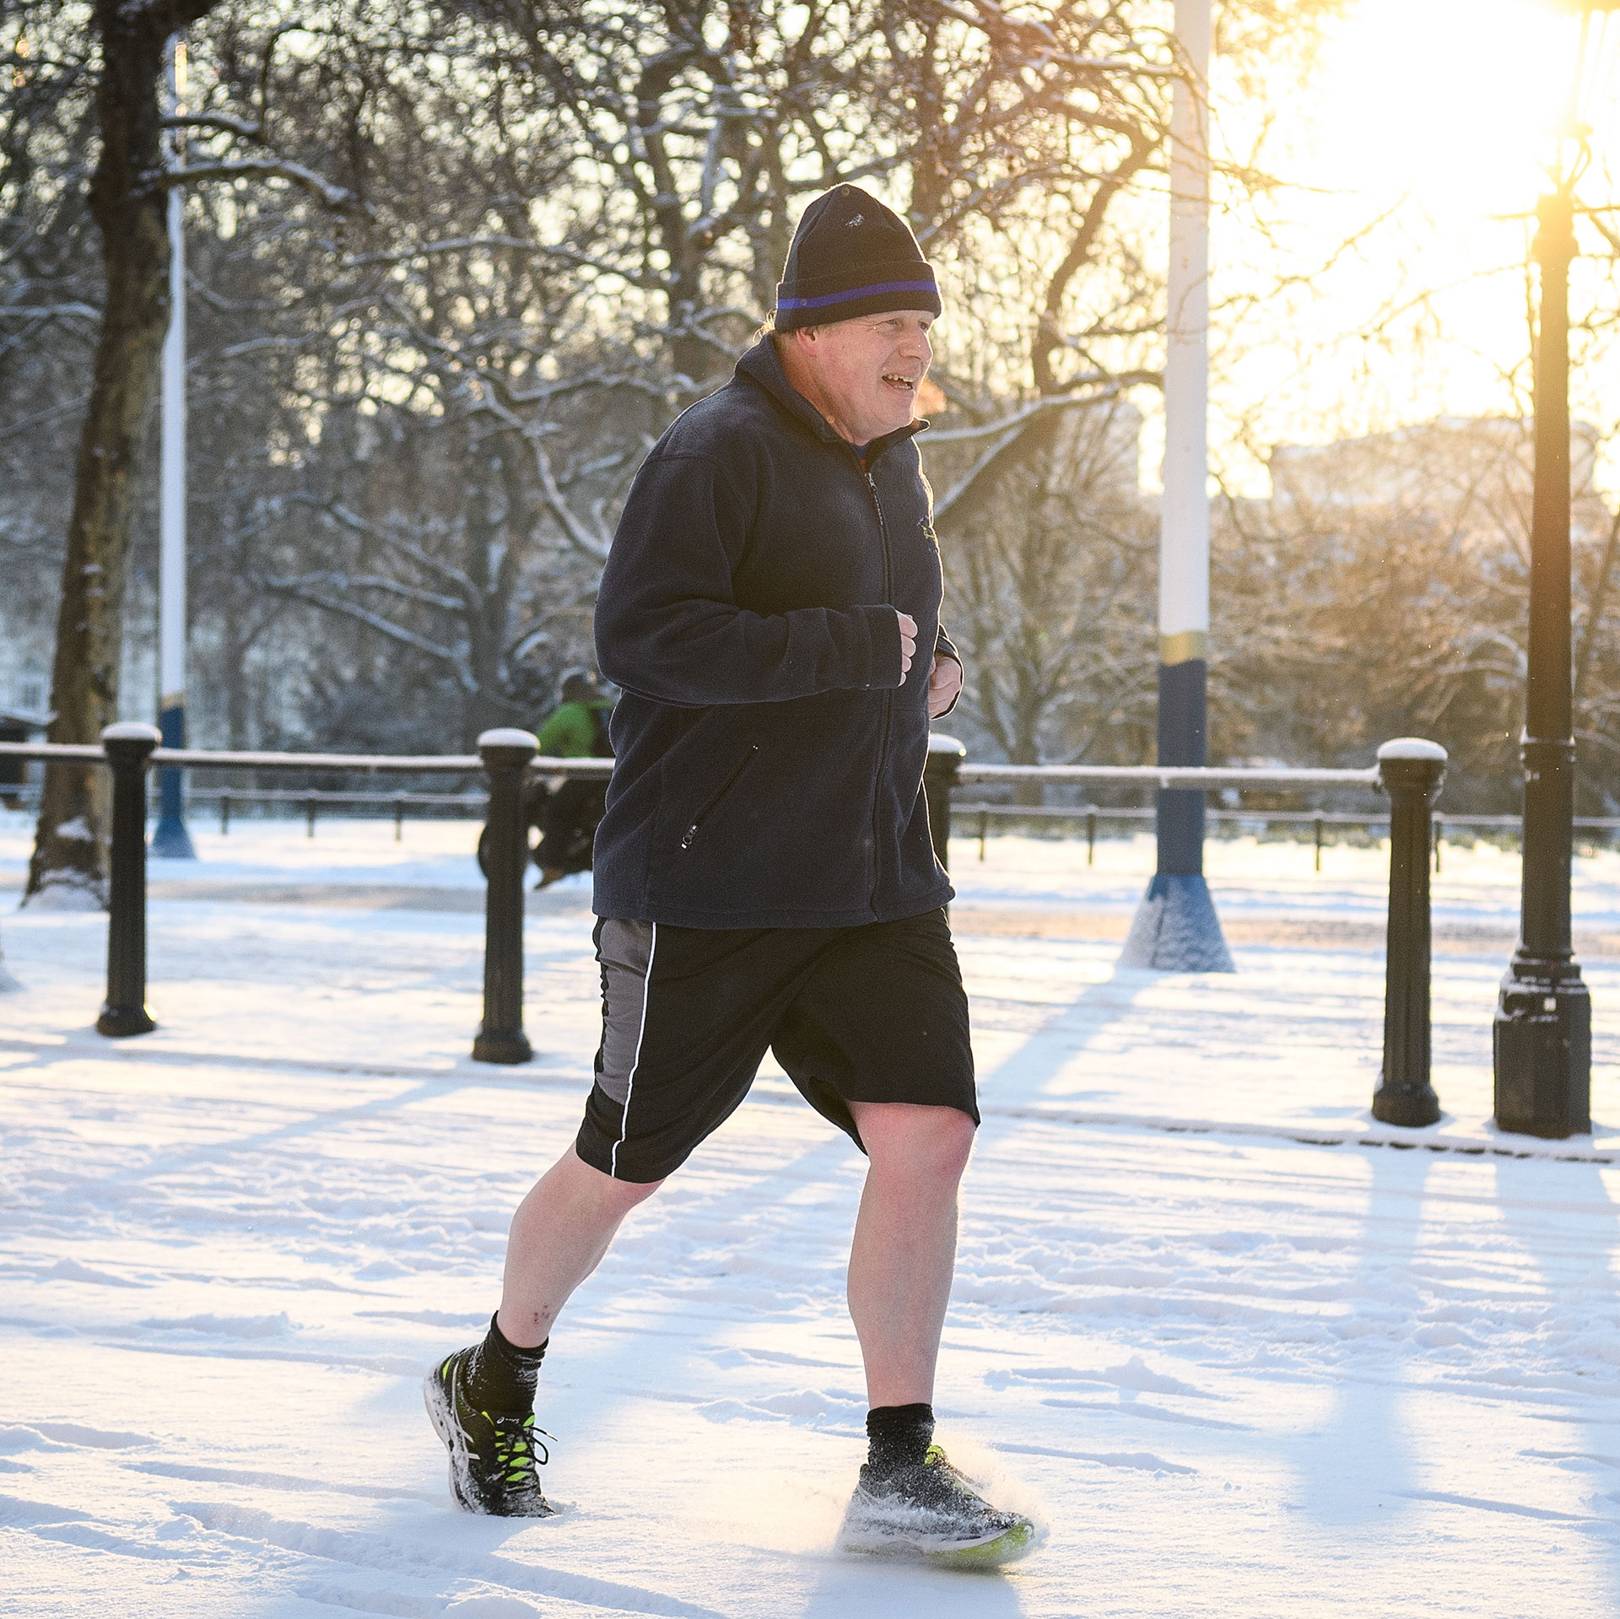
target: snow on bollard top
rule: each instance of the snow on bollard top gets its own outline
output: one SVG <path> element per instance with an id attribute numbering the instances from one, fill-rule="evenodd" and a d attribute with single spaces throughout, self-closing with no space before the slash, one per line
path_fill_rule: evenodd
<path id="1" fill-rule="evenodd" d="M 931 732 L 929 736 L 928 749 L 929 753 L 951 753 L 965 759 L 966 747 L 959 739 L 944 733 Z"/>
<path id="2" fill-rule="evenodd" d="M 477 745 L 479 750 L 496 747 L 513 748 L 525 748 L 538 752 L 538 739 L 534 733 L 516 727 L 500 727 L 486 730 L 478 734 Z"/>
<path id="3" fill-rule="evenodd" d="M 1381 762 L 1391 760 L 1426 760 L 1444 763 L 1448 758 L 1447 750 L 1441 745 L 1430 740 L 1414 737 L 1404 737 L 1387 741 L 1379 746 L 1376 757 Z"/>
<path id="4" fill-rule="evenodd" d="M 161 745 L 161 733 L 157 726 L 145 722 L 121 721 L 105 726 L 100 734 L 103 743 L 110 741 L 137 741 L 148 740 L 155 745 Z"/>

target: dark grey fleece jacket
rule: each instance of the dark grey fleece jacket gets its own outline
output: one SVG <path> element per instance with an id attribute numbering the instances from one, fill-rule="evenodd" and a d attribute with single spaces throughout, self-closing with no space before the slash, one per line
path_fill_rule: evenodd
<path id="1" fill-rule="evenodd" d="M 768 336 L 743 355 L 729 384 L 679 416 L 637 472 L 602 578 L 594 622 L 599 667 L 623 692 L 610 725 L 616 762 L 595 847 L 593 907 L 598 915 L 712 928 L 847 926 L 907 917 L 946 903 L 953 892 L 932 851 L 921 781 L 927 752 L 929 649 L 957 656 L 939 624 L 942 578 L 929 491 L 910 427 L 873 442 L 863 461 L 788 382 Z M 897 607 L 917 621 L 919 652 L 902 684 Z"/>

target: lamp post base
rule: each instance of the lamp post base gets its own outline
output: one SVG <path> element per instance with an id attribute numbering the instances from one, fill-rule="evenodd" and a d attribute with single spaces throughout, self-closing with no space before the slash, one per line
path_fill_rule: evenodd
<path id="1" fill-rule="evenodd" d="M 197 854 L 184 822 L 178 817 L 165 814 L 158 822 L 153 831 L 149 845 L 149 854 L 156 858 L 196 860 Z M 165 774 L 169 773 L 169 767 L 165 767 Z"/>
<path id="2" fill-rule="evenodd" d="M 1119 965 L 1173 972 L 1232 972 L 1236 971 L 1205 879 L 1201 874 L 1160 873 L 1154 876 L 1136 914 L 1119 960 Z"/>
<path id="3" fill-rule="evenodd" d="M 1574 962 L 1550 963 L 1516 954 L 1503 980 L 1493 1028 L 1494 1114 L 1499 1129 L 1552 1140 L 1590 1132 L 1590 995 Z"/>
<path id="4" fill-rule="evenodd" d="M 137 1007 L 104 1005 L 95 1026 L 98 1033 L 109 1038 L 129 1038 L 155 1030 L 157 1025 L 144 1007 Z"/>
<path id="5" fill-rule="evenodd" d="M 173 765 L 159 768 L 159 817 L 150 840 L 148 852 L 151 857 L 194 860 L 198 857 L 184 820 L 184 800 L 182 771 Z M 159 725 L 163 747 L 173 749 L 185 747 L 185 709 L 183 703 L 167 703 L 160 710 Z"/>
<path id="6" fill-rule="evenodd" d="M 1403 1088 L 1390 1085 L 1382 1075 L 1375 1091 L 1371 1108 L 1372 1117 L 1379 1122 L 1409 1128 L 1422 1128 L 1436 1123 L 1442 1115 L 1436 1092 L 1427 1082 L 1415 1087 Z"/>
<path id="7" fill-rule="evenodd" d="M 533 1053 L 531 1044 L 522 1031 L 488 1034 L 480 1030 L 475 1039 L 471 1054 L 474 1060 L 494 1064 L 522 1064 L 531 1060 Z"/>

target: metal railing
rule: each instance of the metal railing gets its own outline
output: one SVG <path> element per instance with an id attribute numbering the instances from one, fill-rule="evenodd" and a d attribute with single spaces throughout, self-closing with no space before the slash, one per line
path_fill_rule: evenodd
<path id="1" fill-rule="evenodd" d="M 255 753 L 162 748 L 156 727 L 128 722 L 106 727 L 101 746 L 0 743 L 0 753 L 29 760 L 107 765 L 113 775 L 107 993 L 96 1028 L 110 1038 L 146 1033 L 157 1027 L 146 1006 L 146 858 L 147 780 L 150 767 L 170 765 L 196 769 L 237 769 L 467 775 L 482 770 L 487 784 L 488 864 L 483 1018 L 471 1051 L 476 1060 L 505 1063 L 525 1062 L 533 1054 L 522 1021 L 524 874 L 528 856 L 522 782 L 530 771 L 602 778 L 611 772 L 612 760 L 540 757 L 533 734 L 502 728 L 482 734 L 477 755 L 451 756 Z"/>
<path id="2" fill-rule="evenodd" d="M 147 782 L 150 766 L 466 774 L 481 770 L 487 783 L 488 858 L 483 1016 L 471 1053 L 479 1061 L 517 1064 L 532 1056 L 522 1011 L 524 875 L 529 853 L 523 807 L 523 780 L 530 771 L 598 779 L 611 773 L 612 760 L 542 758 L 533 734 L 508 728 L 483 733 L 476 756 L 407 756 L 245 753 L 161 748 L 155 726 L 126 723 L 107 727 L 101 745 L 0 744 L 3 753 L 35 760 L 107 765 L 114 775 L 107 994 L 96 1028 L 109 1038 L 141 1034 L 156 1027 L 146 1007 L 146 854 Z M 923 777 L 935 852 L 947 866 L 953 793 L 960 785 L 1024 780 L 1207 789 L 1234 785 L 1356 787 L 1388 795 L 1391 837 L 1383 1063 L 1371 1108 L 1376 1119 L 1398 1125 L 1425 1125 L 1439 1118 L 1439 1104 L 1430 1084 L 1430 863 L 1434 803 L 1443 780 L 1446 755 L 1436 744 L 1406 738 L 1380 747 L 1377 766 L 1362 770 L 1277 770 L 1216 768 L 967 766 L 960 742 L 935 735 Z"/>
<path id="3" fill-rule="evenodd" d="M 1109 822 L 1154 824 L 1157 810 L 1149 807 L 1081 805 L 1068 806 L 1020 805 L 972 801 L 955 803 L 954 816 L 959 823 L 964 817 L 975 817 L 979 861 L 986 860 L 990 821 L 1044 820 L 1084 824 L 1088 866 L 1094 866 L 1099 827 Z M 1206 820 L 1213 825 L 1311 827 L 1315 871 L 1322 871 L 1324 850 L 1332 845 L 1327 831 L 1332 827 L 1363 828 L 1370 834 L 1388 835 L 1388 814 L 1259 808 L 1207 809 Z M 1436 814 L 1432 818 L 1433 871 L 1441 873 L 1445 833 L 1459 829 L 1518 833 L 1522 822 L 1519 816 L 1491 814 Z M 1573 823 L 1576 833 L 1613 834 L 1620 831 L 1620 817 L 1576 817 Z"/>
<path id="4" fill-rule="evenodd" d="M 1430 1125 L 1440 1117 L 1439 1103 L 1431 1084 L 1430 980 L 1431 964 L 1429 856 L 1433 807 L 1442 785 L 1447 754 L 1439 745 L 1420 739 L 1400 738 L 1380 746 L 1376 765 L 1367 769 L 1259 769 L 1255 768 L 966 765 L 963 745 L 949 737 L 933 736 L 924 780 L 935 850 L 943 863 L 951 832 L 953 791 L 959 784 L 1028 781 L 1215 789 L 1229 786 L 1314 787 L 1357 787 L 1385 792 L 1389 800 L 1391 858 L 1386 936 L 1384 1060 L 1372 1102 L 1372 1115 L 1382 1122 L 1410 1126 Z"/>
<path id="5" fill-rule="evenodd" d="M 344 810 L 376 809 L 393 822 L 394 842 L 402 843 L 404 827 L 414 810 L 424 819 L 452 819 L 449 812 L 466 811 L 481 821 L 488 804 L 487 792 L 357 791 L 322 788 L 193 787 L 187 789 L 188 806 L 208 806 L 223 837 L 251 806 L 288 806 L 305 825 L 307 838 L 315 837 L 318 820 L 345 819 Z M 1080 804 L 1056 805 L 956 800 L 953 809 L 954 836 L 961 836 L 963 823 L 972 822 L 980 863 L 986 862 L 991 824 L 1047 821 L 1083 829 L 1089 867 L 1095 867 L 1097 845 L 1109 825 L 1154 825 L 1158 811 L 1151 806 Z M 1382 839 L 1389 834 L 1389 815 L 1379 808 L 1358 812 L 1245 806 L 1206 809 L 1206 822 L 1215 827 L 1261 828 L 1310 827 L 1314 871 L 1322 872 L 1324 852 L 1334 846 L 1333 828 L 1355 828 Z M 1446 835 L 1464 830 L 1517 836 L 1523 824 L 1520 815 L 1481 813 L 1441 813 L 1433 814 L 1433 871 L 1441 873 Z M 1575 817 L 1572 823 L 1576 836 L 1586 834 L 1589 842 L 1620 841 L 1620 817 Z M 536 771 L 559 774 L 605 774 L 611 762 L 536 760 Z M 35 781 L 0 788 L 0 802 L 11 798 L 13 808 L 36 810 L 41 786 Z M 41 750 L 31 745 L 0 744 L 0 754 L 37 756 Z M 160 750 L 153 755 L 155 764 L 168 763 L 169 755 Z M 1004 767 L 975 767 L 986 772 Z"/>

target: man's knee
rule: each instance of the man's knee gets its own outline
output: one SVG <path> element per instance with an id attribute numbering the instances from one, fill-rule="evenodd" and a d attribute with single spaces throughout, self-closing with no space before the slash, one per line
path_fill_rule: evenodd
<path id="1" fill-rule="evenodd" d="M 604 1177 L 596 1190 L 600 1205 L 621 1219 L 650 1198 L 663 1184 L 663 1180 L 641 1183 L 612 1178 Z"/>
<path id="2" fill-rule="evenodd" d="M 960 1179 L 970 1156 L 977 1124 L 969 1115 L 953 1107 L 893 1103 L 877 1104 L 856 1104 L 856 1123 L 874 1171 L 920 1177 L 935 1181 Z"/>
<path id="3" fill-rule="evenodd" d="M 619 1180 L 613 1180 L 612 1184 L 626 1211 L 638 1206 L 647 1200 L 663 1186 L 663 1178 L 647 1182 L 634 1182 Z"/>
<path id="4" fill-rule="evenodd" d="M 604 1172 L 588 1162 L 579 1153 L 576 1145 L 565 1157 L 563 1162 L 571 1179 L 600 1204 L 624 1214 L 648 1199 L 665 1183 L 663 1178 L 642 1182 L 621 1179 Z"/>

